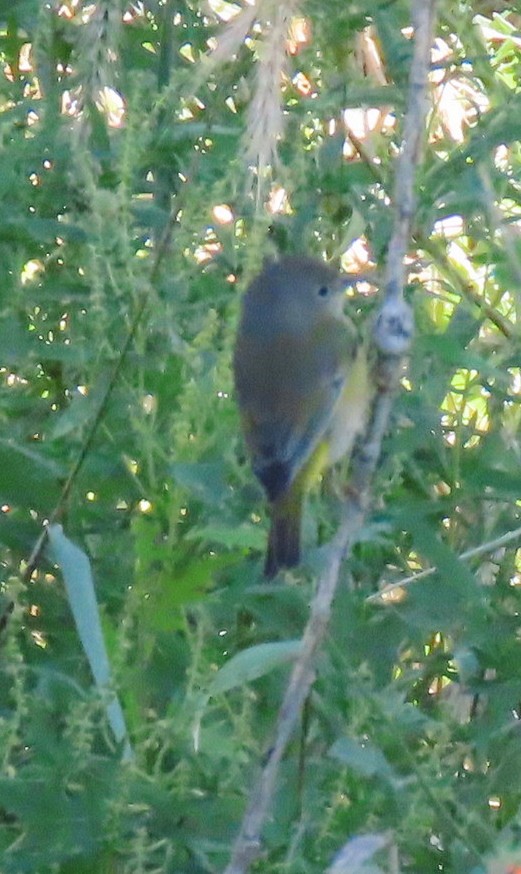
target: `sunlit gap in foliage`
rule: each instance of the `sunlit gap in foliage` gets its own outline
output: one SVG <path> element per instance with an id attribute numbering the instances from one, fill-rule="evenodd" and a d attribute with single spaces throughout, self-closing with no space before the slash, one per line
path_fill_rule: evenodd
<path id="1" fill-rule="evenodd" d="M 461 369 L 454 374 L 451 384 L 452 389 L 442 403 L 441 408 L 444 413 L 442 417 L 442 423 L 447 430 L 446 437 L 448 444 L 453 445 L 459 437 L 461 427 L 465 426 L 463 445 L 467 448 L 477 445 L 480 438 L 489 431 L 490 423 L 488 411 L 488 399 L 491 393 L 480 384 L 478 371 Z"/>

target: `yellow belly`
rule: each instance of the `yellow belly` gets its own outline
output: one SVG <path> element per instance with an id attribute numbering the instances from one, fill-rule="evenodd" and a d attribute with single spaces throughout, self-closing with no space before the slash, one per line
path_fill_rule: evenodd
<path id="1" fill-rule="evenodd" d="M 326 469 L 351 452 L 356 438 L 366 424 L 373 392 L 365 349 L 361 348 L 354 362 L 342 394 L 337 402 L 333 419 L 324 435 L 296 479 L 296 490 L 307 491 Z"/>
<path id="2" fill-rule="evenodd" d="M 351 451 L 356 437 L 365 427 L 372 397 L 372 389 L 367 359 L 366 350 L 362 347 L 354 361 L 342 393 L 336 404 L 334 417 L 325 436 L 325 441 L 328 446 L 328 454 L 326 466 L 332 465 Z"/>

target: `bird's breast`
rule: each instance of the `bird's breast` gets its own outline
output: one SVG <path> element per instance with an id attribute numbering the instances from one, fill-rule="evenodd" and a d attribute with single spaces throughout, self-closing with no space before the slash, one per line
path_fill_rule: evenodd
<path id="1" fill-rule="evenodd" d="M 371 401 L 372 393 L 369 370 L 365 349 L 361 348 L 356 357 L 346 379 L 344 387 L 335 407 L 335 411 L 327 432 L 326 438 L 329 448 L 328 467 L 350 452 L 356 437 L 362 431 L 366 424 Z"/>

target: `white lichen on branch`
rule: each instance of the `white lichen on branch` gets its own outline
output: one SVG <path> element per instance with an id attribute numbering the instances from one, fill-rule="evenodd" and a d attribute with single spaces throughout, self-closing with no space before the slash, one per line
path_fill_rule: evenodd
<path id="1" fill-rule="evenodd" d="M 279 764 L 297 723 L 314 678 L 314 660 L 327 632 L 333 599 L 338 585 L 341 563 L 357 539 L 369 504 L 371 482 L 376 467 L 392 404 L 393 392 L 398 382 L 403 360 L 412 336 L 412 321 L 409 309 L 403 298 L 405 275 L 404 260 L 411 236 L 414 207 L 414 186 L 416 170 L 421 158 L 421 145 L 425 129 L 429 70 L 435 18 L 436 0 L 417 0 L 413 12 L 415 38 L 403 142 L 397 166 L 393 211 L 394 217 L 385 275 L 382 307 L 376 322 L 377 369 L 378 389 L 370 421 L 359 452 L 353 464 L 353 474 L 339 529 L 330 547 L 326 566 L 318 581 L 317 591 L 312 603 L 310 617 L 304 632 L 301 652 L 295 662 L 278 716 L 275 736 L 258 779 L 252 789 L 248 805 L 225 874 L 245 874 L 260 854 L 262 833 L 275 792 Z"/>

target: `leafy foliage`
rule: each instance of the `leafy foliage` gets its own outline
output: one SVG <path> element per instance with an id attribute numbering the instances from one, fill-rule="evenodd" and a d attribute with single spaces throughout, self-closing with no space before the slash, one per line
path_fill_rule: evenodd
<path id="1" fill-rule="evenodd" d="M 411 55 L 409 3 L 293 2 L 295 46 L 281 82 L 268 82 L 272 101 L 282 100 L 286 126 L 277 167 L 258 169 L 254 195 L 244 153 L 252 148 L 248 115 L 263 47 L 274 39 L 269 0 L 258 4 L 258 27 L 226 57 L 203 63 L 211 40 L 221 36 L 229 2 L 0 3 L 1 265 L 0 306 L 0 561 L 0 849 L 2 874 L 205 872 L 222 870 L 239 825 L 253 776 L 268 744 L 290 664 L 306 621 L 313 580 L 338 516 L 338 494 L 347 472 L 339 471 L 310 499 L 305 522 L 306 566 L 283 584 L 265 586 L 260 578 L 266 509 L 245 457 L 232 393 L 230 362 L 239 295 L 268 252 L 306 250 L 367 274 L 352 302 L 355 319 L 370 322 L 390 230 L 393 182 Z M 303 722 L 283 764 L 259 871 L 319 872 L 357 854 L 356 835 L 366 834 L 374 854 L 355 870 L 464 874 L 516 871 L 519 865 L 521 656 L 518 536 L 499 540 L 519 528 L 521 364 L 517 331 L 520 284 L 519 15 L 505 4 L 442 3 L 432 74 L 432 109 L 420 177 L 408 293 L 416 312 L 417 334 L 376 483 L 374 507 L 348 566 Z M 42 526 L 52 516 L 91 560 L 106 645 L 135 757 L 124 763 L 106 714 L 110 691 L 95 689 L 56 564 L 48 551 L 26 572 Z M 429 566 L 437 571 L 375 600 L 369 596 Z M 477 547 L 481 552 L 464 562 L 459 555 Z"/>

